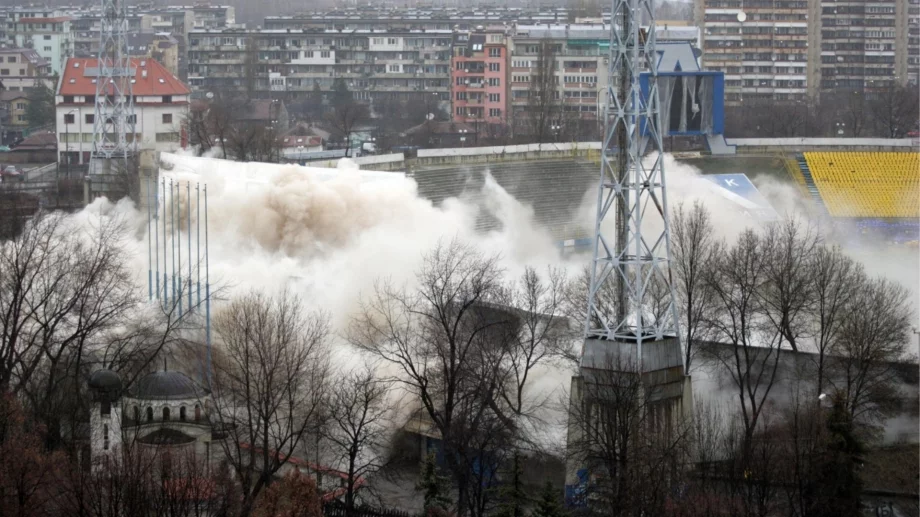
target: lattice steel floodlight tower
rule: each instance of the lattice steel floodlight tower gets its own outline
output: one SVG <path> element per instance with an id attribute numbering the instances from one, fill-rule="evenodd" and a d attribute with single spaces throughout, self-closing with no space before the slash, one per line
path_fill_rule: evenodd
<path id="1" fill-rule="evenodd" d="M 96 85 L 93 157 L 94 172 L 99 173 L 122 167 L 127 171 L 129 158 L 136 148 L 134 127 L 135 123 L 132 81 L 135 76 L 135 70 L 131 69 L 126 40 L 128 27 L 125 0 L 102 0 L 102 10 L 98 66 L 95 71 Z M 93 70 L 84 70 L 87 75 L 92 75 Z M 133 136 L 128 142 L 128 134 Z"/>
<path id="2" fill-rule="evenodd" d="M 616 341 L 636 346 L 629 356 L 638 359 L 636 367 L 643 372 L 643 343 L 667 340 L 671 347 L 680 347 L 677 330 L 678 323 L 673 288 L 668 267 L 670 258 L 669 230 L 657 81 L 657 55 L 655 51 L 655 21 L 653 0 L 612 0 L 610 57 L 600 182 L 598 189 L 594 250 L 585 335 L 586 341 Z M 640 87 L 640 75 L 643 71 L 650 73 L 648 95 L 644 96 Z M 614 234 L 612 240 L 601 231 L 613 221 Z M 648 30 L 641 29 L 642 18 L 648 21 Z"/>

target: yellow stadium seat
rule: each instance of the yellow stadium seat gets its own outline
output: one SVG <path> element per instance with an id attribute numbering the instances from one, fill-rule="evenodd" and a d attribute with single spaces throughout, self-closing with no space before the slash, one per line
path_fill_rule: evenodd
<path id="1" fill-rule="evenodd" d="M 806 152 L 804 155 L 810 172 L 830 215 L 836 217 L 920 218 L 920 153 L 912 152 Z"/>

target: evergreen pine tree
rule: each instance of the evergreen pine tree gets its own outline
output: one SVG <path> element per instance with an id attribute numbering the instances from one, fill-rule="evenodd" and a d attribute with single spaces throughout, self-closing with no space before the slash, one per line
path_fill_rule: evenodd
<path id="1" fill-rule="evenodd" d="M 558 490 L 554 488 L 549 481 L 544 486 L 538 499 L 531 517 L 565 517 L 567 514 L 560 502 Z"/>
<path id="2" fill-rule="evenodd" d="M 499 488 L 500 504 L 498 512 L 498 517 L 524 517 L 527 503 L 527 495 L 524 489 L 523 482 L 523 467 L 519 453 L 515 452 L 512 461 L 507 478 Z"/>
<path id="3" fill-rule="evenodd" d="M 424 493 L 424 512 L 426 516 L 433 510 L 447 510 L 450 503 L 446 481 L 439 473 L 434 453 L 429 453 L 424 461 L 421 477 L 416 486 L 416 490 Z"/>

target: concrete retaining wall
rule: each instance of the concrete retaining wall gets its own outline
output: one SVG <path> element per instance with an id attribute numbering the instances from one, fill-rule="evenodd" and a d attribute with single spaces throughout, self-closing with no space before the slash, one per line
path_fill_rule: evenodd
<path id="1" fill-rule="evenodd" d="M 757 154 L 774 153 L 779 150 L 789 153 L 815 151 L 838 152 L 894 152 L 898 151 L 907 152 L 918 149 L 911 139 L 853 138 L 779 138 L 769 139 L 751 138 L 749 139 L 725 139 L 729 145 L 735 145 L 738 154 Z"/>

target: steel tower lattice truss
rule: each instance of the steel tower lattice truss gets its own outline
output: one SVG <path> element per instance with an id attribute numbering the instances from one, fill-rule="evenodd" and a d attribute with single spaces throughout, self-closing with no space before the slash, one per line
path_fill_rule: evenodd
<path id="1" fill-rule="evenodd" d="M 121 161 L 127 171 L 127 160 L 136 147 L 134 127 L 135 123 L 132 81 L 136 72 L 131 68 L 126 42 L 127 27 L 126 6 L 124 0 L 102 0 L 101 30 L 98 65 L 96 70 L 87 70 L 83 73 L 96 76 L 96 85 L 93 156 L 96 162 L 105 161 L 108 170 L 118 166 L 115 161 Z M 128 134 L 133 136 L 128 142 Z"/>
<path id="2" fill-rule="evenodd" d="M 657 80 L 657 62 L 653 0 L 613 0 L 611 16 L 611 52 L 600 181 L 598 192 L 593 265 L 588 296 L 588 314 L 585 331 L 586 340 L 611 340 L 635 343 L 638 349 L 637 357 L 642 358 L 642 343 L 666 338 L 676 340 L 678 323 L 673 288 L 668 267 L 670 255 L 668 218 Z M 648 97 L 644 96 L 640 88 L 640 72 L 650 72 Z M 608 226 L 614 229 L 612 236 L 602 234 Z M 642 18 L 648 21 L 648 31 L 641 29 Z"/>

